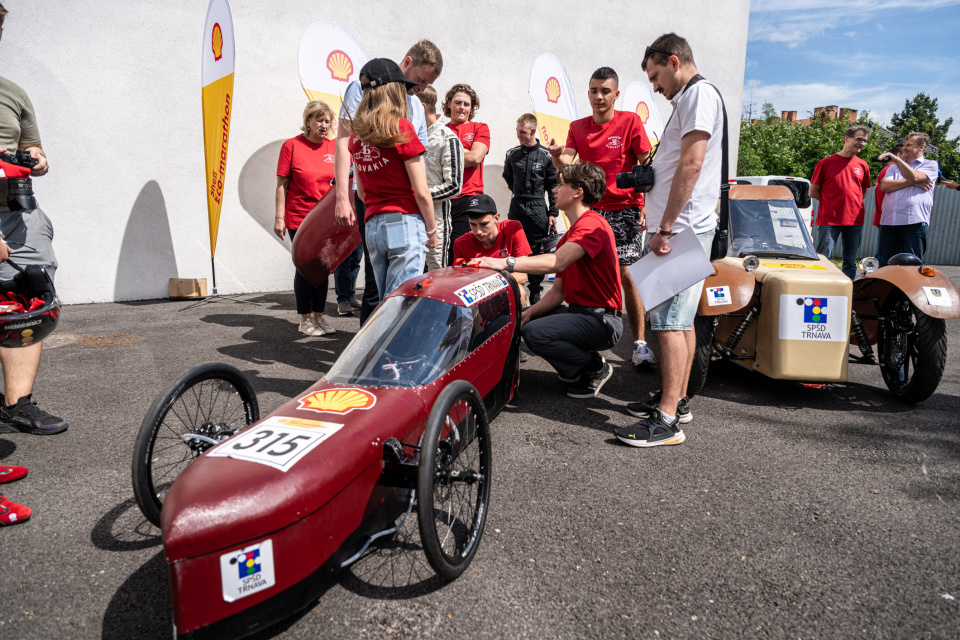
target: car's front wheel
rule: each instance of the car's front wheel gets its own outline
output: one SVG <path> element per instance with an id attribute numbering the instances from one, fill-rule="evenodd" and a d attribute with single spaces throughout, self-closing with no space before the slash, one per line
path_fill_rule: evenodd
<path id="1" fill-rule="evenodd" d="M 716 317 L 699 316 L 695 318 L 694 327 L 696 342 L 694 356 L 686 393 L 687 397 L 692 397 L 701 392 L 705 384 L 709 367 L 713 352 L 714 335 L 716 324 Z"/>
<path id="2" fill-rule="evenodd" d="M 921 311 L 900 291 L 893 291 L 883 305 L 879 339 L 881 371 L 884 381 L 894 396 L 906 403 L 913 404 L 923 401 L 932 395 L 938 387 L 946 364 L 947 342 L 945 321 L 928 315 Z"/>

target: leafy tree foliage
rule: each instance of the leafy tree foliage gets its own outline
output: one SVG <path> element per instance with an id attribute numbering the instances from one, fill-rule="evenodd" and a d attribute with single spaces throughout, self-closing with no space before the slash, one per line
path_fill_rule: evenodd
<path id="1" fill-rule="evenodd" d="M 935 155 L 931 149 L 925 154 L 937 160 L 944 175 L 956 179 L 960 173 L 960 137 L 948 138 L 948 132 L 953 123 L 953 118 L 948 118 L 941 123 L 937 116 L 938 100 L 923 93 L 919 93 L 911 100 L 906 100 L 904 110 L 891 116 L 890 128 L 900 139 L 913 132 L 925 133 L 931 137 L 931 144 L 940 149 Z"/>

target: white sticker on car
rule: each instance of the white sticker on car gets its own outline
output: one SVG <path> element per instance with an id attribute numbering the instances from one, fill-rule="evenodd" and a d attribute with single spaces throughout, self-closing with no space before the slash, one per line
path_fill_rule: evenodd
<path id="1" fill-rule="evenodd" d="M 273 554 L 272 541 L 268 539 L 260 543 L 238 550 L 227 553 L 220 556 L 220 564 L 223 599 L 227 602 L 231 602 L 269 588 L 275 585 L 275 571 Z"/>
<path id="2" fill-rule="evenodd" d="M 502 274 L 494 274 L 457 291 L 455 293 L 468 307 L 472 306 L 481 300 L 509 286 L 507 279 Z"/>
<path id="3" fill-rule="evenodd" d="M 713 306 L 728 305 L 732 304 L 732 299 L 730 294 L 730 290 L 728 286 L 722 286 L 718 287 L 706 287 L 708 306 Z"/>
<path id="4" fill-rule="evenodd" d="M 951 301 L 949 293 L 947 289 L 938 287 L 923 287 L 928 303 L 932 306 L 951 306 Z"/>
<path id="5" fill-rule="evenodd" d="M 779 336 L 780 340 L 798 340 L 844 342 L 848 341 L 847 322 L 849 315 L 847 296 L 832 296 L 781 294 L 780 301 Z"/>
<path id="6" fill-rule="evenodd" d="M 282 416 L 271 416 L 256 426 L 242 432 L 207 452 L 207 457 L 228 457 L 266 465 L 285 472 L 320 444 L 342 428 L 343 424 L 318 421 L 294 421 Z M 313 423 L 317 426 L 305 426 L 304 423 Z"/>

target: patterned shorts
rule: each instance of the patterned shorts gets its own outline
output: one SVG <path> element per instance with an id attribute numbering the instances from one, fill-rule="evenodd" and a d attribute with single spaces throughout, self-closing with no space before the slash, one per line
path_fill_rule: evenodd
<path id="1" fill-rule="evenodd" d="M 640 208 L 629 208 L 613 211 L 605 211 L 597 209 L 609 223 L 613 231 L 619 260 L 619 264 L 628 266 L 638 261 L 643 256 L 642 235 L 639 224 L 641 212 Z"/>

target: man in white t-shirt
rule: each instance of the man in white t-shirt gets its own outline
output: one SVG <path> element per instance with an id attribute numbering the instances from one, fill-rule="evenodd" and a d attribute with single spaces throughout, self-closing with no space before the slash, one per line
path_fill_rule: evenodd
<path id="1" fill-rule="evenodd" d="M 363 202 L 348 188 L 351 156 L 347 148 L 351 134 L 350 123 L 362 98 L 362 90 L 358 81 L 353 81 L 347 87 L 339 116 L 335 156 L 335 184 L 336 194 L 335 217 L 340 225 L 347 226 L 358 224 L 362 240 L 364 236 L 363 213 Z M 409 49 L 399 66 L 406 79 L 420 84 L 408 90 L 408 119 L 416 129 L 421 145 L 427 146 L 427 125 L 423 106 L 416 95 L 437 79 L 442 71 L 443 61 L 441 53 L 435 44 L 428 40 L 420 40 Z M 361 326 L 379 303 L 379 296 L 374 279 L 373 270 L 366 250 L 364 256 L 365 280 L 364 292 L 360 312 Z"/>
<path id="2" fill-rule="evenodd" d="M 647 248 L 658 256 L 670 252 L 670 237 L 692 227 L 705 252 L 709 256 L 717 221 L 716 209 L 721 185 L 723 110 L 720 93 L 699 75 L 690 47 L 685 39 L 671 33 L 660 36 L 645 51 L 642 66 L 655 90 L 671 100 L 674 111 L 664 130 L 654 157 L 655 185 L 646 198 L 647 227 L 653 231 Z M 679 425 L 692 419 L 685 394 L 696 344 L 693 323 L 703 285 L 700 281 L 649 311 L 651 326 L 657 334 L 661 349 L 662 390 L 648 401 L 628 404 L 628 411 L 643 420 L 634 426 L 614 430 L 618 439 L 632 446 L 645 447 L 682 443 L 685 437 Z"/>

